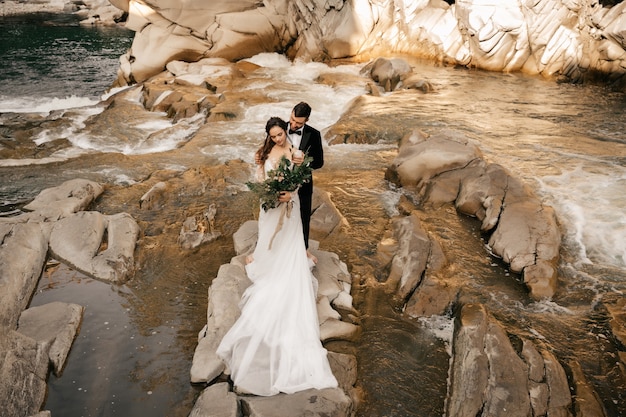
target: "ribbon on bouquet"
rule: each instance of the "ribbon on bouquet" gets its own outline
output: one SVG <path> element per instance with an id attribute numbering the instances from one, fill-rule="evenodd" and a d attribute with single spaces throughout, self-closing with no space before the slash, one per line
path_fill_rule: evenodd
<path id="1" fill-rule="evenodd" d="M 294 202 L 293 201 L 289 201 L 285 203 L 280 203 L 281 209 L 279 220 L 273 235 L 272 236 L 269 243 L 268 250 L 271 250 L 272 244 L 275 236 L 282 228 L 284 221 L 285 215 L 288 219 L 291 215 Z"/>

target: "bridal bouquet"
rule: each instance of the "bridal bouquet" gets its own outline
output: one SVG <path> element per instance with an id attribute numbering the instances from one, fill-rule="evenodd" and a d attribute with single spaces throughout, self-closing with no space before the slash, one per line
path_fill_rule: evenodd
<path id="1" fill-rule="evenodd" d="M 261 182 L 247 182 L 246 184 L 250 190 L 257 194 L 261 202 L 261 207 L 266 211 L 279 205 L 278 199 L 281 191 L 287 191 L 294 192 L 301 185 L 310 181 L 312 174 L 312 169 L 310 165 L 313 159 L 312 157 L 305 155 L 303 163 L 299 165 L 294 164 L 284 156 L 280 159 L 277 168 L 268 172 L 265 181 Z"/>

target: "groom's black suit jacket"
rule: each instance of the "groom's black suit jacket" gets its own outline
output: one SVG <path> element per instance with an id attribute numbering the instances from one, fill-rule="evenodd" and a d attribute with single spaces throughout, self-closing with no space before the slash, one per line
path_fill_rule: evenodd
<path id="1" fill-rule="evenodd" d="M 305 124 L 302 131 L 302 136 L 299 148 L 301 150 L 313 158 L 310 166 L 314 169 L 318 169 L 322 167 L 324 163 L 322 141 L 320 132 L 311 126 Z M 299 190 L 301 215 L 303 227 L 305 245 L 308 249 L 309 230 L 311 211 L 313 188 L 313 179 L 311 178 L 310 182 L 303 184 Z"/>

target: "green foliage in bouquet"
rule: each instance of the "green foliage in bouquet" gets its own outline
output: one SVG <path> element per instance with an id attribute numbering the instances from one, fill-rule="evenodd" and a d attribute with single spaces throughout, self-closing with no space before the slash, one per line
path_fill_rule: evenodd
<path id="1" fill-rule="evenodd" d="M 303 163 L 299 165 L 294 164 L 284 156 L 281 157 L 277 168 L 268 172 L 265 181 L 261 182 L 247 182 L 246 184 L 250 190 L 254 192 L 259 198 L 261 203 L 261 207 L 266 211 L 279 205 L 278 199 L 281 191 L 294 191 L 301 185 L 310 181 L 312 174 L 311 162 L 313 158 L 305 154 Z"/>

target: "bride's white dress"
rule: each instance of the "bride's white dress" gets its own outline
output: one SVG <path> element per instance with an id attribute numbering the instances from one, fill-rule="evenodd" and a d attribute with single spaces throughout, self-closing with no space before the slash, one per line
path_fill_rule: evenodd
<path id="1" fill-rule="evenodd" d="M 238 391 L 265 396 L 273 395 L 280 392 L 291 393 L 311 388 L 319 389 L 338 386 L 330 368 L 326 350 L 321 343 L 315 298 L 314 277 L 311 272 L 304 244 L 297 192 L 293 194 L 293 205 L 289 218 L 284 214 L 282 228 L 275 234 L 284 204 L 266 212 L 261 208 L 258 223 L 258 239 L 252 263 L 246 265 L 246 270 L 252 284 L 244 293 L 240 304 L 241 316 L 223 338 L 216 352 L 228 365 L 234 385 Z M 274 168 L 269 160 L 265 164 L 265 172 Z M 275 233 L 270 249 L 270 242 Z"/>

